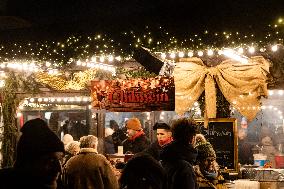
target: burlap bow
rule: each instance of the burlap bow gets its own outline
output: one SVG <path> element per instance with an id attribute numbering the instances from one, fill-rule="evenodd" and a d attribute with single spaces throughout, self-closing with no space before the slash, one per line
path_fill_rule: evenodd
<path id="1" fill-rule="evenodd" d="M 204 65 L 201 59 L 196 57 L 183 59 L 179 62 L 177 64 L 174 70 L 175 84 L 176 95 L 175 96 L 175 109 L 178 114 L 182 114 L 190 109 L 192 106 L 198 99 L 205 89 L 205 118 L 216 118 L 216 91 L 215 84 L 217 84 L 227 101 L 234 107 L 238 109 L 238 111 L 250 121 L 255 117 L 259 110 L 261 96 L 267 97 L 267 75 L 269 72 L 269 63 L 261 56 L 250 57 L 248 63 L 244 64 L 234 60 L 229 59 L 224 61 L 216 67 L 208 67 Z"/>

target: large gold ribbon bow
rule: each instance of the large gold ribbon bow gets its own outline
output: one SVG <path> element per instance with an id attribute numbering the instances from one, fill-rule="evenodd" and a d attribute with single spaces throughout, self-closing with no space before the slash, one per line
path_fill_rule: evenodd
<path id="1" fill-rule="evenodd" d="M 267 75 L 269 72 L 269 62 L 261 56 L 256 56 L 249 58 L 248 63 L 243 63 L 230 59 L 224 61 L 220 64 L 214 67 L 208 67 L 204 65 L 201 59 L 196 57 L 184 59 L 176 64 L 174 71 L 176 96 L 175 94 L 175 109 L 178 114 L 182 114 L 190 109 L 200 96 L 205 89 L 205 115 L 208 118 L 216 118 L 216 91 L 215 84 L 217 84 L 227 101 L 234 107 L 238 109 L 238 111 L 250 121 L 255 117 L 259 110 L 261 96 L 267 97 Z"/>

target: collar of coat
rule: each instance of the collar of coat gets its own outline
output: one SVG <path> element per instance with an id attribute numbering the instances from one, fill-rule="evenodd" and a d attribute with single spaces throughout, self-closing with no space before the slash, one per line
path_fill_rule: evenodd
<path id="1" fill-rule="evenodd" d="M 92 148 L 81 148 L 79 153 L 98 153 L 96 149 Z"/>

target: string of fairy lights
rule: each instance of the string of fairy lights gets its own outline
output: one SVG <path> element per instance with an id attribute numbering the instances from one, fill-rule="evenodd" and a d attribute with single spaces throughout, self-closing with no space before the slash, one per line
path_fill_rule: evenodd
<path id="1" fill-rule="evenodd" d="M 3 78 L 7 77 L 5 72 L 9 71 L 22 72 L 46 72 L 51 75 L 59 75 L 69 69 L 75 68 L 79 70 L 93 69 L 93 68 L 116 74 L 117 68 L 132 57 L 132 49 L 141 46 L 148 48 L 155 54 L 164 60 L 170 60 L 174 61 L 178 58 L 191 57 L 201 57 L 226 56 L 230 58 L 234 56 L 241 61 L 241 58 L 256 55 L 260 53 L 278 53 L 279 46 L 283 46 L 283 33 L 279 27 L 271 26 L 268 33 L 259 36 L 252 34 L 245 34 L 238 32 L 213 32 L 205 31 L 200 34 L 193 34 L 185 35 L 184 39 L 180 39 L 164 29 L 160 27 L 157 32 L 151 32 L 147 26 L 144 33 L 140 31 L 136 32 L 134 31 L 122 32 L 118 39 L 113 39 L 106 34 L 95 34 L 91 36 L 71 36 L 65 39 L 58 41 L 46 41 L 40 42 L 34 41 L 3 44 L 0 45 L 0 88 L 5 85 Z M 55 99 L 53 103 L 58 102 Z M 249 109 L 254 107 L 245 107 Z"/>
<path id="2" fill-rule="evenodd" d="M 88 106 L 89 110 L 91 108 L 90 104 L 92 100 L 91 97 L 87 96 L 77 96 L 73 97 L 37 97 L 25 98 L 19 106 L 19 112 L 24 110 L 25 108 L 29 107 L 38 108 L 42 108 L 47 107 L 53 105 L 53 106 L 72 105 L 84 105 Z M 266 105 L 247 107 L 239 107 L 235 104 L 237 106 L 233 107 L 231 105 L 231 112 L 237 111 L 239 109 L 246 109 L 250 110 L 256 109 L 268 112 L 273 112 L 273 115 L 278 116 L 278 117 L 281 121 L 284 117 L 279 104 L 279 106 L 274 105 Z M 271 98 L 273 97 L 280 98 L 284 96 L 284 90 L 269 90 L 269 97 Z M 193 106 L 188 110 L 190 111 L 194 111 L 196 115 L 201 115 L 201 110 L 198 102 L 195 102 Z"/>
<path id="3" fill-rule="evenodd" d="M 248 48 L 250 53 L 257 48 L 261 51 L 265 50 L 267 45 L 283 44 L 282 32 L 275 30 L 271 31 L 261 37 L 257 37 L 253 34 L 242 34 L 238 32 L 233 33 L 231 32 L 210 33 L 208 30 L 201 34 L 195 34 L 190 36 L 186 36 L 185 39 L 179 39 L 168 32 L 164 31 L 161 27 L 160 35 L 152 32 L 136 33 L 133 31 L 123 32 L 119 38 L 115 40 L 105 34 L 97 34 L 93 36 L 71 36 L 64 40 L 56 42 L 54 41 L 35 42 L 31 41 L 27 43 L 2 44 L 0 47 L 0 62 L 17 62 L 21 63 L 22 60 L 26 60 L 30 62 L 35 62 L 38 67 L 45 67 L 46 62 L 49 62 L 53 68 L 60 68 L 65 64 L 70 64 L 79 61 L 85 62 L 97 60 L 103 63 L 106 61 L 111 62 L 116 59 L 120 61 L 131 58 L 131 51 L 128 51 L 130 47 L 134 47 L 143 46 L 149 48 L 153 52 L 161 52 L 166 54 L 170 54 L 168 58 L 172 58 L 176 54 L 179 56 L 189 55 L 187 56 L 194 56 L 195 52 L 199 57 L 203 54 L 213 55 L 213 52 L 225 48 L 232 48 L 239 47 L 240 51 Z M 158 36 L 156 40 L 155 35 Z"/>

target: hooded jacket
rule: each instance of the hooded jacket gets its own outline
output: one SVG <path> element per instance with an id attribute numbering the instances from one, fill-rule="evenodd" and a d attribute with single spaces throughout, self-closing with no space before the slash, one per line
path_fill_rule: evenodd
<path id="1" fill-rule="evenodd" d="M 162 149 L 160 157 L 162 161 L 161 162 L 166 172 L 166 179 L 165 188 L 170 189 L 182 188 L 185 189 L 193 189 L 198 188 L 196 181 L 195 172 L 194 174 L 193 164 L 195 161 L 197 156 L 197 152 L 191 144 L 185 144 L 177 141 L 173 141 L 173 142 L 166 146 Z"/>

